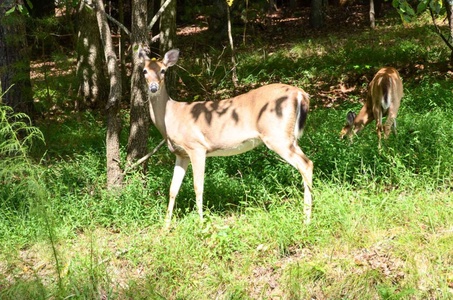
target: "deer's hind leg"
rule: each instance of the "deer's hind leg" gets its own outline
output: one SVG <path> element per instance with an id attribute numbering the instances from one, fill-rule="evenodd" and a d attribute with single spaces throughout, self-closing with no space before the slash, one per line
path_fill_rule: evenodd
<path id="1" fill-rule="evenodd" d="M 387 119 L 384 126 L 384 134 L 387 139 L 390 134 L 391 128 L 395 135 L 397 134 L 396 125 L 396 114 L 391 111 L 389 111 L 389 113 L 387 117 Z"/>
<path id="2" fill-rule="evenodd" d="M 203 203 L 204 181 L 205 170 L 206 158 L 206 151 L 203 149 L 197 149 L 189 152 L 190 159 L 192 164 L 193 176 L 194 184 L 194 188 L 196 196 L 196 200 L 197 210 L 199 215 L 200 221 L 203 221 Z"/>
<path id="3" fill-rule="evenodd" d="M 373 114 L 376 121 L 376 130 L 378 137 L 378 147 L 381 148 L 381 136 L 384 129 L 382 125 L 382 121 L 383 115 L 381 108 L 382 107 L 375 107 L 373 110 Z"/>
<path id="4" fill-rule="evenodd" d="M 298 145 L 295 139 L 291 144 L 286 140 L 269 141 L 263 140 L 266 146 L 278 154 L 286 161 L 291 165 L 297 169 L 301 175 L 303 179 L 304 185 L 304 206 L 305 222 L 306 224 L 310 223 L 311 219 L 312 207 L 312 193 L 311 195 L 312 188 L 313 166 L 313 162 L 305 155 Z"/>

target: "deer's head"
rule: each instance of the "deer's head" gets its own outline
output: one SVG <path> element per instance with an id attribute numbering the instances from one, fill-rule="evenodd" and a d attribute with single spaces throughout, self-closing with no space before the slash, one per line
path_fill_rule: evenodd
<path id="1" fill-rule="evenodd" d="M 347 114 L 346 119 L 346 123 L 340 133 L 340 138 L 343 139 L 345 135 L 346 135 L 351 138 L 353 134 L 354 125 L 354 121 L 356 117 L 356 113 L 351 111 L 350 110 Z"/>
<path id="2" fill-rule="evenodd" d="M 143 66 L 143 74 L 145 78 L 149 92 L 153 94 L 160 92 L 160 89 L 165 86 L 164 82 L 166 70 L 177 63 L 179 56 L 179 49 L 174 49 L 170 50 L 165 54 L 163 59 L 159 60 L 154 58 L 150 59 L 144 49 L 140 48 L 138 54 Z"/>

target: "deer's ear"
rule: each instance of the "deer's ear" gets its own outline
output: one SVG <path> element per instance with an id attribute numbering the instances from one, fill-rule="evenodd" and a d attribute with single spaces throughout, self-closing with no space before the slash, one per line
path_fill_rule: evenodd
<path id="1" fill-rule="evenodd" d="M 346 120 L 347 124 L 351 125 L 353 124 L 354 120 L 356 117 L 356 113 L 351 111 L 349 111 L 346 117 Z"/>
<path id="2" fill-rule="evenodd" d="M 180 51 L 178 50 L 180 49 L 172 49 L 165 53 L 164 59 L 163 60 L 163 64 L 168 67 L 175 65 L 178 60 Z"/>

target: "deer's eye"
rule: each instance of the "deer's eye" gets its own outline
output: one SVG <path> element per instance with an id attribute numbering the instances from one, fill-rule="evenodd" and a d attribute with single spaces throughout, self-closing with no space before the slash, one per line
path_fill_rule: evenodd
<path id="1" fill-rule="evenodd" d="M 143 70 L 143 74 L 147 75 L 145 74 L 147 74 L 147 70 L 145 69 Z"/>
<path id="2" fill-rule="evenodd" d="M 160 73 L 163 75 L 164 73 L 165 75 L 166 70 L 167 69 L 161 69 Z"/>

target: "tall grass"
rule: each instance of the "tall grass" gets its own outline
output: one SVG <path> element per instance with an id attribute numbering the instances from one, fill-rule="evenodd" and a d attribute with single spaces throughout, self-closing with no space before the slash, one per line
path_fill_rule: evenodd
<path id="1" fill-rule="evenodd" d="M 206 168 L 205 199 L 206 221 L 201 225 L 194 209 L 194 194 L 190 169 L 178 196 L 175 215 L 175 227 L 171 232 L 162 231 L 174 158 L 166 149 L 151 158 L 148 175 L 130 173 L 121 192 L 110 193 L 104 188 L 105 178 L 103 123 L 95 113 L 82 113 L 63 121 L 59 119 L 32 127 L 24 115 L 14 115 L 5 105 L 0 107 L 0 299 L 348 299 L 448 299 L 452 297 L 453 274 L 453 206 L 451 189 L 453 174 L 453 134 L 451 96 L 453 85 L 450 75 L 428 70 L 430 62 L 441 64 L 446 52 L 425 26 L 404 27 L 395 25 L 370 32 L 356 32 L 348 36 L 334 35 L 293 41 L 271 55 L 241 49 L 238 70 L 244 86 L 280 81 L 299 85 L 312 94 L 311 109 L 304 135 L 300 140 L 301 147 L 315 164 L 313 221 L 308 227 L 303 224 L 303 184 L 298 172 L 264 147 L 239 156 L 208 159 Z M 400 69 L 404 80 L 405 92 L 398 118 L 398 133 L 383 142 L 383 149 L 379 152 L 374 128 L 371 124 L 351 142 L 338 139 L 347 111 L 359 109 L 366 83 L 381 65 L 394 65 Z M 221 81 L 219 68 L 205 75 L 207 79 L 218 76 L 213 82 Z M 355 88 L 343 94 L 334 90 L 341 85 Z M 182 63 L 188 70 L 197 69 L 186 59 Z M 151 145 L 161 139 L 154 130 Z"/>
<path id="2" fill-rule="evenodd" d="M 0 182 L 2 187 L 0 190 L 2 220 L 0 233 L 3 233 L 1 240 L 6 241 L 1 245 L 8 246 L 8 235 L 16 226 L 21 228 L 24 234 L 23 238 L 27 239 L 31 237 L 27 234 L 36 230 L 31 225 L 28 230 L 29 220 L 27 216 L 34 215 L 46 194 L 45 188 L 40 184 L 41 169 L 28 157 L 28 150 L 34 142 L 41 142 L 45 139 L 39 129 L 30 125 L 30 120 L 27 115 L 20 113 L 14 113 L 11 107 L 0 105 Z"/>
<path id="3" fill-rule="evenodd" d="M 42 169 L 30 159 L 28 153 L 29 149 L 35 141 L 44 142 L 44 137 L 39 129 L 31 125 L 30 119 L 25 114 L 13 112 L 12 108 L 0 104 L 0 181 L 2 185 L 0 192 L 0 197 L 2 201 L 0 205 L 1 233 L 0 239 L 2 242 L 1 253 L 9 252 L 18 242 L 24 245 L 32 245 L 37 236 L 47 236 L 50 242 L 53 263 L 56 267 L 57 283 L 62 282 L 59 273 L 59 261 L 55 247 L 54 223 L 51 216 L 46 212 L 47 189 L 42 183 Z M 38 277 L 32 282 L 32 288 L 36 290 L 36 294 L 41 296 L 46 293 Z"/>

